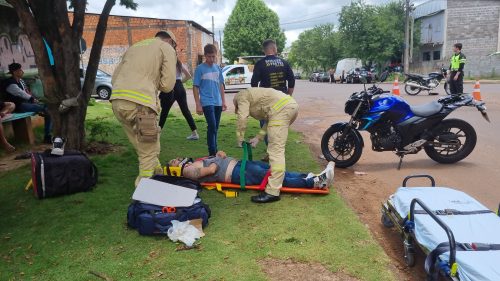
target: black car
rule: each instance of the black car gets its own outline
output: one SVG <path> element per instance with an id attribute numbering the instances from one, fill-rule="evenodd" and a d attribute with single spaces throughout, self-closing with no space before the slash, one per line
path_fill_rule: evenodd
<path id="1" fill-rule="evenodd" d="M 312 73 L 309 77 L 309 81 L 314 82 L 315 82 L 317 77 L 319 74 L 319 72 L 316 72 L 316 71 Z"/>
<path id="2" fill-rule="evenodd" d="M 301 74 L 297 72 L 298 73 L 294 73 L 294 78 L 297 79 L 302 79 Z"/>
<path id="3" fill-rule="evenodd" d="M 330 82 L 330 77 L 328 72 L 320 72 L 318 76 L 316 78 L 316 82 Z"/>
<path id="4" fill-rule="evenodd" d="M 371 83 L 372 79 L 372 73 L 363 68 L 354 68 L 350 70 L 349 70 L 346 75 L 346 83 L 361 83 L 361 77 L 367 78 L 366 79 L 366 83 Z"/>

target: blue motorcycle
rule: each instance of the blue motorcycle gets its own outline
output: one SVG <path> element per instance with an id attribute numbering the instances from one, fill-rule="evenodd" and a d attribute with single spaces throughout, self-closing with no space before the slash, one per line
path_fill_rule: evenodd
<path id="1" fill-rule="evenodd" d="M 351 116 L 350 122 L 336 123 L 326 130 L 321 141 L 321 147 L 324 157 L 329 161 L 334 161 L 337 167 L 344 168 L 354 165 L 361 157 L 364 144 L 363 138 L 359 132 L 364 130 L 369 132 L 373 150 L 378 152 L 385 151 L 393 151 L 400 158 L 398 170 L 401 166 L 403 157 L 408 154 L 415 154 L 423 149 L 428 156 L 436 162 L 449 164 L 457 162 L 467 157 L 473 150 L 476 144 L 477 136 L 473 127 L 468 123 L 460 119 L 452 118 L 444 119 L 453 111 L 463 106 L 476 107 L 489 123 L 489 120 L 484 102 L 475 101 L 470 94 L 449 95 L 427 104 L 416 106 L 411 106 L 403 99 L 373 85 L 373 86 L 360 92 L 353 93 L 345 104 L 345 112 Z M 387 72 L 381 76 L 381 82 L 387 78 Z"/>

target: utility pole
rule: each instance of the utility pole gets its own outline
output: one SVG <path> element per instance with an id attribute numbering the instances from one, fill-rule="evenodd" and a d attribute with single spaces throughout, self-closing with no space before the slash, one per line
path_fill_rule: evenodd
<path id="1" fill-rule="evenodd" d="M 409 57 L 410 43 L 409 36 L 410 30 L 409 32 L 410 26 L 410 0 L 405 0 L 405 31 L 404 52 L 404 73 L 408 73 L 409 71 Z"/>
<path id="2" fill-rule="evenodd" d="M 219 28 L 219 49 L 221 54 L 220 59 L 220 64 L 222 64 L 223 57 L 222 46 L 222 40 L 221 31 Z"/>
<path id="3" fill-rule="evenodd" d="M 212 34 L 213 44 L 215 44 L 215 39 L 214 24 L 214 16 L 212 16 Z"/>

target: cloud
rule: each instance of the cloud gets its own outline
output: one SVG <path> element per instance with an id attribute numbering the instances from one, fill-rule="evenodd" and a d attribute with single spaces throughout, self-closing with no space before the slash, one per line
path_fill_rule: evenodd
<path id="1" fill-rule="evenodd" d="M 136 11 L 130 10 L 118 5 L 118 4 L 112 9 L 111 14 L 117 15 L 171 19 L 191 20 L 200 24 L 209 30 L 212 30 L 212 16 L 214 17 L 216 38 L 218 38 L 219 30 L 223 29 L 226 22 L 236 3 L 236 0 L 195 0 L 173 1 L 143 0 L 135 0 L 139 5 Z M 327 1 L 307 0 L 264 0 L 268 7 L 277 13 L 280 19 L 281 27 L 284 29 L 287 36 L 287 46 L 290 46 L 293 41 L 297 39 L 300 32 L 320 24 L 329 23 L 338 24 L 338 14 L 344 5 L 349 5 L 352 0 L 331 0 Z M 104 1 L 90 0 L 86 11 L 93 13 L 101 13 Z M 369 4 L 384 4 L 395 0 L 364 0 Z"/>

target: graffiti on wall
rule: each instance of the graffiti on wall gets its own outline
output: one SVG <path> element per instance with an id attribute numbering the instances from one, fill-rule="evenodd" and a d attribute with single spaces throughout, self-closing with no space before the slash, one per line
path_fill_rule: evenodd
<path id="1" fill-rule="evenodd" d="M 128 48 L 128 45 L 112 45 L 110 46 L 103 46 L 101 52 L 99 64 L 99 69 L 110 74 L 112 74 L 120 62 L 122 56 Z M 90 56 L 91 48 L 88 48 L 82 56 L 83 65 L 87 66 L 88 62 Z"/>
<path id="2" fill-rule="evenodd" d="M 34 53 L 32 49 L 28 38 L 26 34 L 21 34 L 18 38 L 17 42 L 12 42 L 10 37 L 5 34 L 0 34 L 0 72 L 8 72 L 8 65 L 14 62 L 20 63 L 24 69 L 36 68 Z"/>

